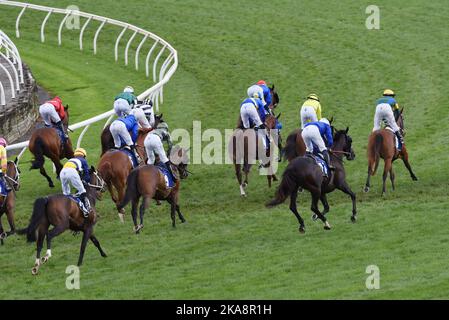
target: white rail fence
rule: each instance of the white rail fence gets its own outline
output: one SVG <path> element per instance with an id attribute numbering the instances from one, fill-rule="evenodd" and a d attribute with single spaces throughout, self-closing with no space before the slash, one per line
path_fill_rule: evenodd
<path id="1" fill-rule="evenodd" d="M 15 98 L 17 93 L 20 91 L 20 86 L 24 84 L 24 80 L 22 62 L 20 55 L 17 48 L 8 36 L 0 29 L 0 56 L 5 63 L 9 65 L 9 69 L 0 63 L 0 75 L 1 73 L 5 74 L 8 79 L 9 83 L 10 97 Z M 5 106 L 7 102 L 6 99 L 6 88 L 0 79 L 0 105 Z"/>
<path id="2" fill-rule="evenodd" d="M 84 33 L 86 29 L 92 21 L 96 21 L 100 23 L 95 32 L 93 40 L 93 53 L 97 53 L 99 36 L 103 28 L 106 24 L 116 26 L 122 28 L 115 41 L 114 50 L 115 61 L 118 61 L 120 41 L 126 32 L 132 32 L 132 36 L 129 39 L 124 49 L 125 65 L 129 64 L 129 49 L 134 40 L 139 36 L 141 39 L 135 53 L 134 59 L 135 69 L 139 71 L 140 54 L 145 43 L 152 41 L 152 45 L 146 54 L 145 59 L 145 69 L 147 78 L 152 74 L 153 85 L 137 97 L 140 102 L 148 98 L 152 100 L 157 110 L 159 110 L 159 104 L 163 102 L 163 87 L 170 79 L 177 69 L 178 63 L 178 58 L 177 51 L 167 42 L 158 36 L 150 32 L 130 24 L 116 20 L 76 10 L 64 9 L 48 7 L 26 3 L 12 1 L 0 0 L 0 5 L 3 5 L 22 8 L 17 17 L 15 26 L 16 32 L 16 36 L 20 38 L 20 22 L 23 15 L 30 10 L 41 11 L 47 13 L 41 24 L 40 33 L 41 42 L 45 42 L 45 26 L 51 15 L 58 15 L 62 16 L 58 30 L 58 44 L 62 45 L 62 33 L 65 24 L 68 18 L 73 17 L 85 18 L 86 20 L 80 30 L 79 39 L 79 44 L 80 50 L 83 50 L 84 44 Z M 83 128 L 76 145 L 80 145 L 85 134 L 91 125 L 100 121 L 107 119 L 104 127 L 108 125 L 114 116 L 114 111 L 111 110 L 86 120 L 69 126 L 69 130 L 75 130 Z M 10 49 L 6 54 L 10 56 L 22 67 L 20 57 L 17 50 L 13 51 L 10 45 L 13 42 L 1 40 L 0 44 Z M 28 146 L 28 141 L 7 146 L 7 150 L 16 150 L 21 149 L 19 158 L 23 155 Z M 159 62 L 165 51 L 168 51 L 168 55 L 161 64 Z M 23 71 L 19 72 L 19 80 L 23 82 Z M 153 56 L 155 56 L 151 66 L 150 62 Z"/>

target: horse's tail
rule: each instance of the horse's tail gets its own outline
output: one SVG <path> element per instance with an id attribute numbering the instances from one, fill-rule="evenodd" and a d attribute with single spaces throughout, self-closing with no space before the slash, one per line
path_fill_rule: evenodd
<path id="1" fill-rule="evenodd" d="M 122 210 L 132 199 L 139 195 L 138 188 L 138 174 L 139 170 L 135 168 L 128 176 L 127 181 L 127 185 L 125 194 L 124 198 L 120 204 L 117 207 L 118 210 Z"/>
<path id="2" fill-rule="evenodd" d="M 30 242 L 36 241 L 36 230 L 39 226 L 43 217 L 44 217 L 46 213 L 46 209 L 48 201 L 48 198 L 39 198 L 35 201 L 33 211 L 28 227 L 24 229 L 18 230 L 17 233 L 22 235 L 25 234 L 27 235 L 27 241 Z"/>
<path id="3" fill-rule="evenodd" d="M 41 137 L 39 137 L 35 140 L 34 144 L 33 153 L 35 157 L 35 158 L 32 162 L 31 169 L 37 169 L 41 168 L 44 164 L 45 159 L 44 158 L 44 153 L 46 149 L 46 147 L 45 143 Z"/>
<path id="4" fill-rule="evenodd" d="M 296 187 L 296 183 L 294 178 L 292 177 L 293 173 L 292 171 L 287 168 L 283 175 L 282 180 L 276 192 L 275 197 L 275 198 L 266 204 L 266 208 L 271 208 L 280 204 L 284 202 L 288 197 L 291 193 L 292 190 Z"/>
<path id="5" fill-rule="evenodd" d="M 287 160 L 290 161 L 299 156 L 296 149 L 296 140 L 298 132 L 299 131 L 295 131 L 289 135 L 286 140 L 286 144 L 284 148 L 284 155 Z"/>
<path id="6" fill-rule="evenodd" d="M 383 142 L 383 138 L 382 134 L 378 133 L 375 137 L 374 149 L 373 152 L 374 152 L 371 156 L 374 160 L 373 165 L 371 169 L 372 175 L 375 175 L 376 172 L 379 164 L 380 156 L 380 152 Z"/>

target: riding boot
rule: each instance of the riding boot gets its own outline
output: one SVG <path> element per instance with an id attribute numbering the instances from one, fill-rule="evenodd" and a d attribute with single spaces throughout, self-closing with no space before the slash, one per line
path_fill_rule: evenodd
<path id="1" fill-rule="evenodd" d="M 165 166 L 172 176 L 175 183 L 177 180 L 177 178 L 175 174 L 173 173 L 170 161 L 166 161 L 168 162 L 164 163 Z"/>
<path id="2" fill-rule="evenodd" d="M 136 146 L 137 145 L 131 145 L 130 148 L 134 155 L 136 159 L 138 164 L 142 161 L 137 151 Z"/>
<path id="3" fill-rule="evenodd" d="M 403 136 L 400 131 L 396 131 L 395 134 L 398 139 L 399 143 L 399 148 L 398 146 L 399 151 L 401 150 L 403 145 L 404 145 L 404 140 Z"/>
<path id="4" fill-rule="evenodd" d="M 323 156 L 323 157 L 328 166 L 330 170 L 335 170 L 335 168 L 332 164 L 330 159 L 330 155 L 328 150 L 325 150 L 322 152 Z"/>
<path id="5" fill-rule="evenodd" d="M 64 126 L 62 122 L 63 121 L 58 121 L 60 122 L 56 123 L 56 126 L 63 132 L 65 139 L 68 139 L 69 137 L 65 130 Z"/>
<path id="6" fill-rule="evenodd" d="M 89 200 L 87 197 L 87 193 L 85 192 L 86 193 L 82 193 L 79 197 L 82 202 L 84 207 L 86 211 L 83 210 L 83 214 L 86 222 L 87 218 L 88 219 L 91 208 Z"/>

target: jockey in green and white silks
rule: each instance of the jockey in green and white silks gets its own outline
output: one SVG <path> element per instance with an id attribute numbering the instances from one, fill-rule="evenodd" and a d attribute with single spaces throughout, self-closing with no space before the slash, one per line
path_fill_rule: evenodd
<path id="1" fill-rule="evenodd" d="M 134 94 L 134 90 L 131 86 L 127 86 L 122 93 L 121 93 L 115 97 L 114 102 L 114 110 L 117 116 L 120 117 L 124 117 L 124 116 L 128 115 L 131 109 L 136 103 L 137 99 L 135 95 Z"/>
<path id="2" fill-rule="evenodd" d="M 383 92 L 383 97 L 377 100 L 376 105 L 376 110 L 374 120 L 373 132 L 381 129 L 381 123 L 384 122 L 391 128 L 397 137 L 399 142 L 399 150 L 401 150 L 404 143 L 404 140 L 399 127 L 396 122 L 393 110 L 398 110 L 399 106 L 395 99 L 395 94 L 392 90 L 388 89 Z"/>

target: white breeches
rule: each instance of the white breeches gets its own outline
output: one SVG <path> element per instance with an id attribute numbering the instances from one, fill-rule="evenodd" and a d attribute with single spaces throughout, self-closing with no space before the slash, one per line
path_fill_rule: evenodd
<path id="1" fill-rule="evenodd" d="M 72 168 L 63 168 L 60 173 L 60 178 L 62 186 L 62 190 L 64 195 L 70 195 L 71 193 L 71 186 L 73 186 L 77 191 L 77 195 L 79 195 L 86 192 L 86 191 L 79 175 L 76 169 Z"/>
<path id="2" fill-rule="evenodd" d="M 252 98 L 256 98 L 257 97 L 262 100 L 264 106 L 266 103 L 264 97 L 263 89 L 259 86 L 258 85 L 254 85 L 250 87 L 249 87 L 247 91 L 248 97 Z M 254 95 L 257 94 L 257 96 Z"/>
<path id="3" fill-rule="evenodd" d="M 246 129 L 250 128 L 250 118 L 256 127 L 262 125 L 262 122 L 255 106 L 251 103 L 246 103 L 241 106 L 240 114 L 243 123 L 243 127 Z"/>
<path id="4" fill-rule="evenodd" d="M 42 105 L 39 108 L 39 112 L 42 118 L 47 126 L 51 126 L 53 122 L 54 123 L 57 123 L 61 121 L 60 117 L 56 111 L 54 106 L 51 104 L 47 103 Z"/>
<path id="5" fill-rule="evenodd" d="M 313 144 L 315 144 L 318 148 L 320 152 L 322 152 L 327 149 L 324 142 L 323 138 L 322 138 L 318 127 L 314 125 L 309 125 L 303 129 L 302 134 L 303 139 L 306 146 L 306 151 L 309 152 L 313 153 Z"/>
<path id="6" fill-rule="evenodd" d="M 301 128 L 303 129 L 306 124 L 310 122 L 317 122 L 318 120 L 317 115 L 314 108 L 310 106 L 303 106 L 300 111 L 301 123 Z"/>
<path id="7" fill-rule="evenodd" d="M 397 124 L 395 120 L 393 111 L 390 105 L 388 104 L 379 104 L 376 108 L 373 131 L 375 131 L 381 129 L 381 125 L 382 121 L 385 121 L 388 126 L 395 132 L 399 131 L 400 129 Z"/>
<path id="8" fill-rule="evenodd" d="M 125 116 L 129 114 L 131 110 L 131 108 L 128 102 L 124 99 L 117 99 L 114 103 L 114 110 L 117 116 L 120 117 Z"/>
<path id="9" fill-rule="evenodd" d="M 148 159 L 147 164 L 152 165 L 154 164 L 155 160 L 155 156 L 156 154 L 160 157 L 159 158 L 162 163 L 165 163 L 170 160 L 168 159 L 161 140 L 159 136 L 155 134 L 149 133 L 145 139 L 144 144 L 146 152 Z"/>
<path id="10" fill-rule="evenodd" d="M 145 128 L 146 129 L 151 127 L 151 126 L 143 110 L 139 108 L 135 108 L 130 111 L 130 114 L 134 115 L 141 128 Z M 154 125 L 154 122 L 153 123 Z"/>
<path id="11" fill-rule="evenodd" d="M 121 122 L 123 121 L 116 120 L 110 125 L 110 131 L 113 137 L 115 146 L 116 148 L 120 148 L 121 146 L 121 138 L 123 139 L 126 145 L 130 146 L 134 144 L 132 140 L 131 136 L 127 129 L 125 123 Z"/>

